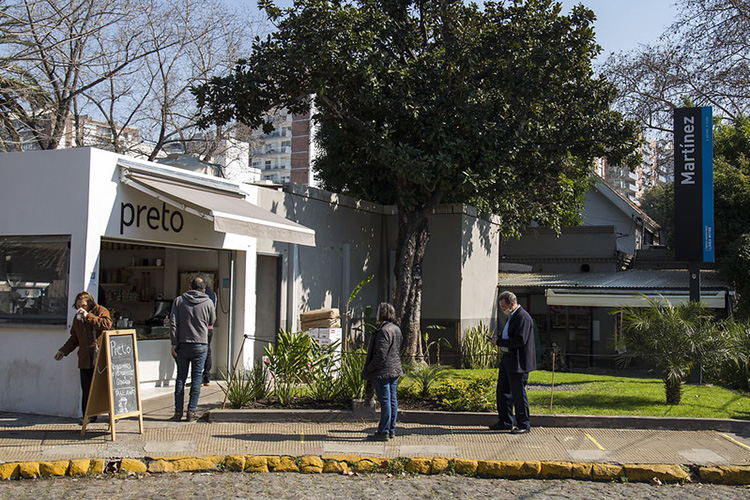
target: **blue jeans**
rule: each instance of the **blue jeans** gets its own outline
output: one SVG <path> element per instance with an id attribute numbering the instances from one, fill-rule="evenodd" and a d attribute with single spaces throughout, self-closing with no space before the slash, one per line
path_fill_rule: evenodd
<path id="1" fill-rule="evenodd" d="M 184 405 L 184 390 L 189 367 L 191 372 L 191 386 L 188 407 L 188 411 L 196 411 L 199 399 L 204 365 L 207 354 L 208 346 L 204 344 L 182 343 L 177 346 L 177 378 L 175 388 L 175 412 L 182 412 Z"/>
<path id="2" fill-rule="evenodd" d="M 387 433 L 391 434 L 395 433 L 398 409 L 397 392 L 398 378 L 381 379 L 373 381 L 374 388 L 381 407 L 380 420 L 378 427 L 377 433 L 383 434 Z"/>
<path id="3" fill-rule="evenodd" d="M 515 414 L 515 426 L 522 429 L 530 429 L 530 424 L 529 405 L 526 390 L 529 374 L 527 373 L 517 373 L 512 371 L 505 360 L 506 356 L 502 356 L 500 364 L 496 392 L 499 421 L 508 429 L 512 428 L 514 423 L 514 412 Z"/>

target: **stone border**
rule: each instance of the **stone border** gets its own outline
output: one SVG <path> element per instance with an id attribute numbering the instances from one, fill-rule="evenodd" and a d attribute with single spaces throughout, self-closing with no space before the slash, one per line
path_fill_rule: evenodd
<path id="1" fill-rule="evenodd" d="M 713 484 L 736 485 L 750 485 L 750 466 L 733 466 L 687 467 L 676 464 L 611 464 L 541 461 L 513 461 L 457 459 L 437 457 L 419 457 L 390 459 L 349 455 L 311 456 L 270 456 L 231 455 L 199 457 L 156 457 L 140 459 L 125 458 L 112 460 L 100 459 L 86 459 L 0 463 L 0 479 L 31 479 L 43 477 L 69 477 L 106 474 L 136 476 L 144 474 L 198 471 L 264 473 L 270 472 L 325 473 L 351 474 L 361 472 L 427 474 L 458 474 L 483 478 L 528 479 L 571 479 L 591 481 L 620 481 L 662 483 L 681 483 L 693 481 Z"/>
<path id="2" fill-rule="evenodd" d="M 711 430 L 741 434 L 750 434 L 750 421 L 726 419 L 606 416 L 535 414 L 531 416 L 533 426 L 544 427 L 600 428 L 615 429 L 678 430 Z M 208 412 L 208 421 L 217 423 L 236 422 L 252 423 L 263 422 L 289 422 L 310 421 L 314 422 L 361 421 L 377 420 L 379 414 L 371 408 L 361 407 L 352 410 L 315 410 L 269 409 L 230 410 L 213 409 Z M 483 412 L 463 412 L 399 410 L 399 421 L 403 423 L 415 423 L 433 425 L 466 426 L 486 426 L 495 422 L 497 418 L 495 414 Z"/>

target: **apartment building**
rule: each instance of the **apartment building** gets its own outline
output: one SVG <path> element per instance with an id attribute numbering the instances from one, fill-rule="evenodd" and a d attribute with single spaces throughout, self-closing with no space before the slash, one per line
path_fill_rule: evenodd
<path id="1" fill-rule="evenodd" d="M 318 181 L 313 174 L 311 167 L 312 161 L 316 155 L 314 140 L 315 129 L 311 117 L 312 111 L 304 114 L 294 114 L 282 110 L 268 116 L 275 128 L 271 133 L 264 133 L 260 130 L 255 133 L 258 143 L 252 152 L 252 167 L 261 171 L 261 179 L 276 184 L 282 184 L 290 182 L 313 186 L 318 186 Z"/>

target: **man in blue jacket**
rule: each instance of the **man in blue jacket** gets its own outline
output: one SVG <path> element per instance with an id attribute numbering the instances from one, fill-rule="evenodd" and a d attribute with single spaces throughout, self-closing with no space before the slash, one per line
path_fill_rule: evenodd
<path id="1" fill-rule="evenodd" d="M 200 277 L 195 277 L 191 283 L 191 289 L 175 299 L 173 303 L 170 315 L 170 336 L 172 348 L 172 355 L 177 361 L 177 377 L 175 385 L 175 413 L 170 420 L 178 421 L 182 419 L 184 403 L 184 390 L 189 368 L 192 378 L 186 421 L 192 421 L 196 419 L 196 411 L 201 388 L 203 370 L 208 348 L 208 328 L 214 324 L 216 317 L 214 304 L 206 293 L 206 281 Z"/>
<path id="2" fill-rule="evenodd" d="M 499 302 L 502 312 L 508 317 L 501 335 L 496 334 L 489 340 L 495 345 L 499 346 L 503 352 L 499 369 L 496 394 L 499 421 L 489 426 L 490 430 L 507 430 L 514 434 L 524 434 L 530 431 L 529 405 L 526 390 L 529 373 L 536 369 L 536 352 L 532 317 L 517 302 L 517 296 L 508 290 L 500 293 Z"/>

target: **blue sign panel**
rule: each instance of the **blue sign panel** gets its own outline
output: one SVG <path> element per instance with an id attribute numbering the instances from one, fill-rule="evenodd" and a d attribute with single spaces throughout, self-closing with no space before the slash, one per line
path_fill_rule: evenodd
<path id="1" fill-rule="evenodd" d="M 674 110 L 674 180 L 675 202 L 675 256 L 678 261 L 695 262 L 714 262 L 713 166 L 712 107 L 680 108 Z"/>

